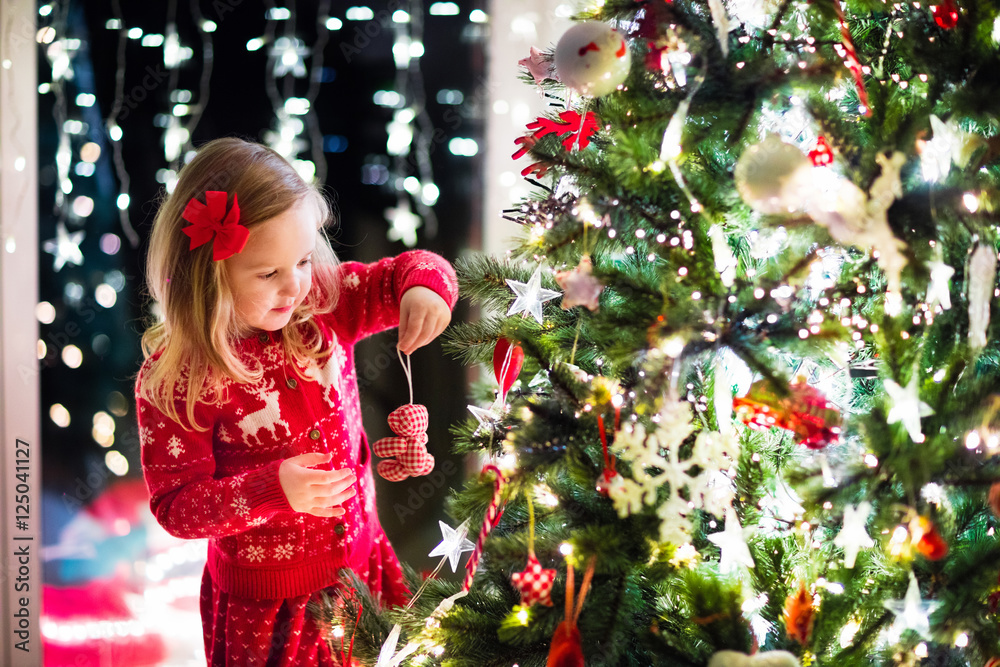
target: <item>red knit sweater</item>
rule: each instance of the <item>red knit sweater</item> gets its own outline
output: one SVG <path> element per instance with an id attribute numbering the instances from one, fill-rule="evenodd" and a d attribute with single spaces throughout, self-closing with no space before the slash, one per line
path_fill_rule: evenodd
<path id="1" fill-rule="evenodd" d="M 381 531 L 377 516 L 369 449 L 362 424 L 353 349 L 358 339 L 398 325 L 400 297 L 412 286 L 425 286 L 440 294 L 451 308 L 457 299 L 457 282 L 452 267 L 436 254 L 412 251 L 368 265 L 347 262 L 338 268 L 341 290 L 335 312 L 317 317 L 326 337 L 336 339 L 331 356 L 319 369 L 314 363 L 311 381 L 296 378 L 280 342 L 281 331 L 267 332 L 237 342 L 237 350 L 243 359 L 262 362 L 265 374 L 257 385 L 228 383 L 225 402 L 197 404 L 195 415 L 199 425 L 212 424 L 207 432 L 187 431 L 139 395 L 143 377 L 161 355 L 154 354 L 144 362 L 137 378 L 136 394 L 142 464 L 154 516 L 169 533 L 182 538 L 209 538 L 207 568 L 224 591 L 241 597 L 278 599 L 307 594 L 338 582 L 338 569 L 368 562 L 374 536 Z M 279 484 L 278 469 L 283 459 L 307 452 L 333 452 L 330 469 L 351 468 L 356 471 L 358 493 L 343 505 L 347 513 L 334 519 L 293 512 Z M 182 415 L 185 386 L 179 386 L 175 394 Z"/>

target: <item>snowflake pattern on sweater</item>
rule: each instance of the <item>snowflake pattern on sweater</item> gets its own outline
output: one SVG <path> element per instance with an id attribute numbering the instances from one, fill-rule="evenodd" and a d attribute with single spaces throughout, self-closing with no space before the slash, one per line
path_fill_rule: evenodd
<path id="1" fill-rule="evenodd" d="M 184 538 L 209 538 L 208 566 L 216 583 L 227 592 L 249 598 L 285 598 L 307 594 L 337 582 L 339 568 L 368 565 L 373 542 L 382 532 L 376 513 L 369 447 L 363 430 L 354 361 L 354 344 L 362 338 L 398 325 L 400 299 L 406 290 L 418 285 L 433 289 L 452 307 L 457 299 L 457 282 L 452 267 L 439 256 L 423 251 L 411 251 L 372 264 L 344 263 L 337 268 L 342 289 L 334 312 L 316 317 L 333 347 L 330 357 L 306 370 L 307 381 L 297 376 L 284 354 L 280 332 L 266 332 L 238 341 L 237 352 L 253 367 L 255 360 L 263 364 L 263 378 L 254 384 L 227 383 L 225 395 L 213 404 L 199 402 L 194 410 L 197 423 L 212 425 L 208 432 L 186 431 L 139 395 L 142 379 L 159 355 L 149 357 L 140 371 L 136 391 L 143 471 L 150 493 L 150 510 L 169 533 Z M 333 453 L 330 469 L 353 468 L 357 477 L 357 494 L 343 505 L 347 513 L 334 519 L 293 512 L 279 484 L 278 469 L 283 459 L 309 452 Z M 184 414 L 184 384 L 175 390 L 179 413 Z"/>

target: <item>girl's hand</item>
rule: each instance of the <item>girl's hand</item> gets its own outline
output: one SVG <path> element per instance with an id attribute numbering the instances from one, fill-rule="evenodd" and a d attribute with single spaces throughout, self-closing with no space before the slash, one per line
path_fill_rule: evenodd
<path id="1" fill-rule="evenodd" d="M 421 286 L 415 286 L 407 290 L 403 295 L 400 302 L 399 339 L 397 346 L 403 354 L 409 354 L 433 340 L 445 330 L 451 320 L 451 311 L 444 299 L 431 289 Z"/>
<path id="2" fill-rule="evenodd" d="M 279 467 L 279 480 L 281 487 L 293 510 L 321 517 L 340 517 L 346 512 L 340 505 L 357 493 L 354 485 L 356 478 L 354 472 L 348 469 L 331 471 L 309 469 L 332 460 L 332 453 L 307 453 L 285 459 Z"/>

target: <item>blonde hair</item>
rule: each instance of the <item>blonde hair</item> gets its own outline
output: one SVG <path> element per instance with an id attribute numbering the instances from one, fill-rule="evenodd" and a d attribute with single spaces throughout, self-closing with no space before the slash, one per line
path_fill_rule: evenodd
<path id="1" fill-rule="evenodd" d="M 232 137 L 207 142 L 181 171 L 174 191 L 161 205 L 154 221 L 147 254 L 146 276 L 149 295 L 158 302 L 163 320 L 152 322 L 141 338 L 145 360 L 160 351 L 161 355 L 141 378 L 140 395 L 187 429 L 205 431 L 209 427 L 198 424 L 194 415 L 197 402 L 213 403 L 225 400 L 225 389 L 229 382 L 252 383 L 262 380 L 263 367 L 248 368 L 233 345 L 245 332 L 237 321 L 225 260 L 212 261 L 212 241 L 190 251 L 190 238 L 181 231 L 187 224 L 181 216 L 192 197 L 204 202 L 205 191 L 216 190 L 239 196 L 240 224 L 250 229 L 279 215 L 306 198 L 313 198 L 320 209 L 322 223 L 317 231 L 317 241 L 313 256 L 313 283 L 307 298 L 294 310 L 281 338 L 285 354 L 299 377 L 307 380 L 300 366 L 328 358 L 333 344 L 326 343 L 314 316 L 334 310 L 339 289 L 334 277 L 338 261 L 324 229 L 332 220 L 331 206 L 319 188 L 306 183 L 282 156 L 265 146 Z M 176 405 L 182 401 L 187 405 L 183 420 Z"/>

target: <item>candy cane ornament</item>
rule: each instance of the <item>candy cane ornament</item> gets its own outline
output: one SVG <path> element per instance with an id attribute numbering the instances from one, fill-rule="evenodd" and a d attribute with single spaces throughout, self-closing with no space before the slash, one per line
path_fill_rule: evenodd
<path id="1" fill-rule="evenodd" d="M 833 4 L 837 12 L 842 38 L 842 45 L 846 65 L 852 72 L 860 102 L 863 107 L 862 115 L 869 117 L 873 114 L 869 106 L 869 100 L 863 77 L 864 69 L 858 57 L 857 52 L 853 43 L 840 0 L 834 0 Z"/>
<path id="2" fill-rule="evenodd" d="M 494 495 L 487 509 L 475 548 L 466 566 L 466 573 L 462 586 L 462 591 L 469 592 L 481 556 L 486 538 L 499 521 L 503 513 L 501 502 L 502 493 L 507 480 L 499 468 L 491 464 L 487 464 L 483 469 L 482 473 L 493 472 L 496 478 L 494 484 Z"/>
<path id="3" fill-rule="evenodd" d="M 401 352 L 397 350 L 409 387 L 410 403 L 393 411 L 388 418 L 389 425 L 396 436 L 383 438 L 374 443 L 373 448 L 375 455 L 384 459 L 377 464 L 377 470 L 380 476 L 389 481 L 400 481 L 412 476 L 426 475 L 433 471 L 435 463 L 434 457 L 427 451 L 426 446 L 428 441 L 427 430 L 429 422 L 427 407 L 413 403 L 412 373 L 409 354 L 404 363 Z"/>

